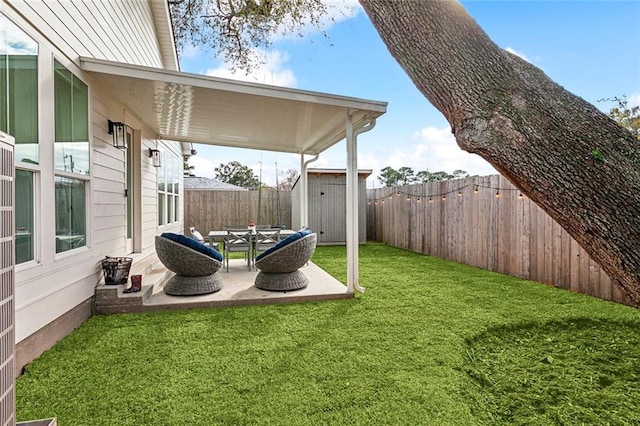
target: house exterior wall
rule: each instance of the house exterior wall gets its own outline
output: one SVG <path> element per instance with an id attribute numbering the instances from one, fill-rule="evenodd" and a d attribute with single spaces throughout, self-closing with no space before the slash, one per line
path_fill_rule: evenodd
<path id="1" fill-rule="evenodd" d="M 162 54 L 154 21 L 153 3 L 147 0 L 74 1 L 5 1 L 4 10 L 14 9 L 50 40 L 60 51 L 74 61 L 83 56 L 160 68 L 164 67 Z"/>
<path id="2" fill-rule="evenodd" d="M 123 103 L 79 67 L 79 56 L 86 56 L 150 66 L 163 67 L 163 60 L 154 26 L 151 1 L 136 1 L 72 2 L 2 2 L 1 14 L 38 43 L 38 135 L 39 165 L 15 164 L 34 171 L 35 204 L 34 233 L 35 259 L 16 266 L 15 310 L 16 320 L 16 343 L 20 343 L 79 306 L 84 305 L 93 297 L 95 287 L 102 278 L 101 261 L 105 256 L 131 256 L 135 261 L 154 253 L 154 236 L 162 232 L 183 232 L 182 184 L 182 152 L 180 143 L 160 140 L 136 118 L 135 112 L 127 110 Z M 54 61 L 58 62 L 88 87 L 89 158 L 90 172 L 85 178 L 86 240 L 84 246 L 56 254 L 56 231 L 54 178 L 62 173 L 54 168 Z M 128 192 L 135 194 L 135 206 L 132 245 L 127 240 L 126 151 L 112 147 L 112 137 L 107 130 L 107 120 L 126 122 L 132 133 L 131 147 L 134 181 Z M 178 214 L 168 223 L 159 224 L 159 182 L 165 182 L 158 174 L 168 172 L 176 186 Z M 160 149 L 163 156 L 163 168 L 154 168 L 147 154 L 149 148 Z"/>

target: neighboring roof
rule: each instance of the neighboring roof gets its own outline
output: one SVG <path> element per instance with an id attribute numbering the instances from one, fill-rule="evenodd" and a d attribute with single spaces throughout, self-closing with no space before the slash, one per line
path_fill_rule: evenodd
<path id="1" fill-rule="evenodd" d="M 309 168 L 306 172 L 310 175 L 314 174 L 316 175 L 329 174 L 346 175 L 346 169 L 319 168 Z M 358 175 L 366 177 L 370 176 L 374 172 L 370 169 L 358 169 Z"/>
<path id="2" fill-rule="evenodd" d="M 80 58 L 82 69 L 90 73 L 119 99 L 162 139 L 235 147 L 315 155 L 327 149 L 345 138 L 347 115 L 352 114 L 354 129 L 364 128 L 386 111 L 387 102 L 361 99 L 212 77 L 88 58 Z"/>
<path id="3" fill-rule="evenodd" d="M 202 190 L 224 190 L 247 191 L 248 189 L 238 186 L 213 179 L 204 177 L 197 177 L 190 176 L 184 177 L 183 184 L 185 190 L 195 189 Z"/>

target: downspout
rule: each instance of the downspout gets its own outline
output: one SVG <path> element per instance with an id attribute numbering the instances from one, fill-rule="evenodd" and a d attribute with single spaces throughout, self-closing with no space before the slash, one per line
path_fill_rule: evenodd
<path id="1" fill-rule="evenodd" d="M 347 292 L 354 292 L 354 289 L 364 294 L 365 288 L 359 285 L 358 253 L 359 245 L 359 226 L 358 222 L 359 214 L 358 208 L 359 202 L 358 168 L 357 165 L 357 136 L 373 129 L 376 124 L 376 119 L 372 118 L 367 122 L 357 129 L 353 129 L 352 119 L 352 115 L 348 113 L 346 130 L 347 146 L 347 186 L 346 190 L 347 196 L 347 239 Z"/>
<path id="2" fill-rule="evenodd" d="M 300 193 L 300 220 L 301 228 L 309 225 L 308 218 L 308 184 L 307 167 L 309 163 L 316 161 L 320 158 L 318 153 L 312 158 L 306 161 L 304 159 L 304 155 L 302 152 L 300 155 L 301 161 L 300 184 L 301 184 Z"/>

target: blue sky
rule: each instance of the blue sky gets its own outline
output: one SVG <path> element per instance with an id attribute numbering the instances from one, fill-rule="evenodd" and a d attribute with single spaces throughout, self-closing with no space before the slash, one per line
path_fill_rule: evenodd
<path id="1" fill-rule="evenodd" d="M 304 38 L 281 39 L 262 53 L 266 64 L 247 77 L 244 73 L 232 74 L 226 65 L 201 48 L 190 48 L 182 53 L 181 66 L 182 71 L 251 81 L 389 102 L 388 109 L 371 132 L 360 135 L 358 139 L 358 164 L 360 169 L 373 169 L 373 174 L 367 181 L 367 187 L 380 187 L 377 177 L 383 167 L 412 167 L 416 172 L 422 170 L 451 172 L 459 168 L 473 175 L 486 175 L 496 173 L 490 165 L 478 156 L 464 152 L 457 146 L 445 119 L 416 88 L 390 54 L 359 5 L 355 1 L 327 0 L 330 5 L 346 10 L 346 16 L 339 16 L 331 27 L 327 27 L 328 40 L 314 32 Z M 544 71 L 553 80 L 605 112 L 613 105 L 598 100 L 626 95 L 632 104 L 640 104 L 640 1 L 462 1 L 464 7 L 497 45 L 521 56 Z M 197 176 L 213 177 L 215 166 L 236 160 L 252 168 L 269 185 L 275 184 L 275 170 L 299 169 L 299 155 L 196 145 L 198 155 L 190 159 Z M 346 144 L 341 142 L 321 155 L 311 167 L 345 168 Z"/>

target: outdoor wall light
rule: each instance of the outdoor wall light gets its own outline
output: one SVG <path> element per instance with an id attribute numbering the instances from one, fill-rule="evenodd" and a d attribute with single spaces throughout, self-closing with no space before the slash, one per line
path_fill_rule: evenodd
<path id="1" fill-rule="evenodd" d="M 121 122 L 114 122 L 108 119 L 108 133 L 113 136 L 113 146 L 120 149 L 127 149 L 126 135 L 125 128 L 125 124 Z"/>
<path id="2" fill-rule="evenodd" d="M 161 167 L 161 161 L 160 150 L 156 149 L 149 148 L 149 151 L 148 156 L 153 159 L 152 160 L 152 165 L 155 167 Z"/>

